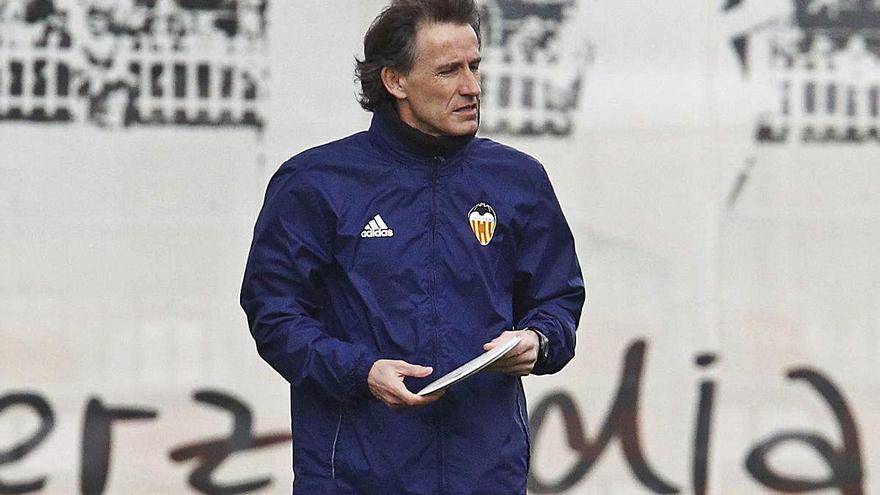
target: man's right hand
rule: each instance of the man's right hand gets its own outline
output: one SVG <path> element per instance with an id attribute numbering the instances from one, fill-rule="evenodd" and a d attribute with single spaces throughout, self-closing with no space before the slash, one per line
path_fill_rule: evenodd
<path id="1" fill-rule="evenodd" d="M 431 367 L 420 366 L 397 360 L 382 359 L 375 362 L 368 373 L 368 385 L 371 392 L 374 396 L 390 407 L 405 407 L 422 406 L 435 402 L 444 394 L 443 390 L 424 396 L 420 396 L 412 393 L 404 385 L 404 377 L 427 377 L 434 371 Z"/>

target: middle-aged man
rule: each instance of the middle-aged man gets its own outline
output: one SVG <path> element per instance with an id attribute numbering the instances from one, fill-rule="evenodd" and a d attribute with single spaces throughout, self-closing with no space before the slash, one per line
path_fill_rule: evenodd
<path id="1" fill-rule="evenodd" d="M 296 494 L 525 494 L 529 459 L 529 429 L 521 375 L 556 373 L 574 356 L 576 329 L 585 295 L 572 237 L 545 171 L 534 158 L 490 140 L 475 138 L 481 111 L 479 13 L 472 0 L 397 0 L 375 19 L 364 39 L 364 58 L 357 66 L 363 108 L 374 113 L 370 130 L 306 151 L 285 162 L 270 181 L 248 259 L 241 298 L 260 355 L 290 383 Z M 514 335 L 524 337 L 516 347 L 487 370 L 429 397 L 411 393 Z"/>

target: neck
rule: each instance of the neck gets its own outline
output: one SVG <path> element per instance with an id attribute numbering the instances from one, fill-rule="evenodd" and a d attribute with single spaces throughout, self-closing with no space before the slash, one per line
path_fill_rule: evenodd
<path id="1" fill-rule="evenodd" d="M 385 102 L 376 110 L 388 124 L 394 134 L 400 141 L 417 154 L 430 157 L 439 156 L 449 156 L 463 149 L 473 139 L 474 134 L 459 136 L 436 136 L 425 133 L 403 122 L 394 103 L 390 102 Z"/>

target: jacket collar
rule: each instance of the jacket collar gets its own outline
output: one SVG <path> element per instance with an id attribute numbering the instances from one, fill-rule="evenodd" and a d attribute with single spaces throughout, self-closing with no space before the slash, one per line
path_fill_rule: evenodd
<path id="1" fill-rule="evenodd" d="M 474 135 L 460 136 L 443 136 L 437 137 L 426 134 L 412 127 L 401 121 L 393 104 L 386 103 L 374 112 L 369 130 L 369 134 L 374 143 L 383 150 L 393 154 L 407 162 L 416 162 L 422 164 L 440 166 L 458 161 L 473 141 Z"/>

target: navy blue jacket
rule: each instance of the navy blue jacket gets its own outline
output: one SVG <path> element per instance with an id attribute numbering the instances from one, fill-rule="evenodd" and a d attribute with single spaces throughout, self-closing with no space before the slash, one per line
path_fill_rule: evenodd
<path id="1" fill-rule="evenodd" d="M 543 167 L 531 157 L 487 139 L 476 138 L 453 155 L 428 158 L 412 152 L 377 114 L 369 130 L 301 153 L 283 164 L 269 183 L 247 263 L 241 298 L 259 354 L 290 383 L 294 463 L 294 493 L 307 494 L 494 494 L 525 494 L 529 457 L 529 430 L 524 392 L 519 377 L 484 371 L 450 388 L 441 400 L 421 408 L 391 409 L 370 394 L 366 377 L 376 359 L 397 359 L 434 368 L 433 376 L 406 382 L 414 391 L 483 352 L 482 345 L 508 329 L 535 327 L 549 338 L 549 359 L 534 374 L 556 373 L 574 356 L 575 333 L 585 294 L 572 236 Z"/>

